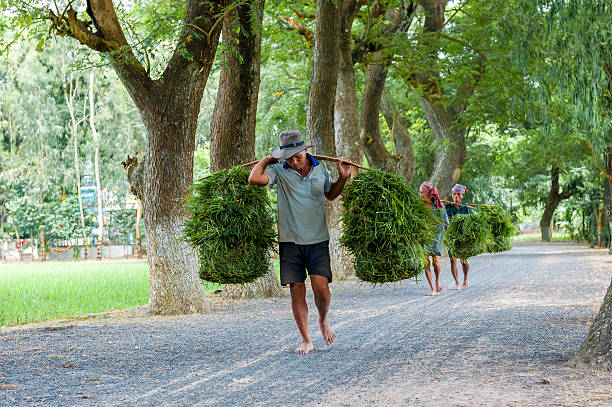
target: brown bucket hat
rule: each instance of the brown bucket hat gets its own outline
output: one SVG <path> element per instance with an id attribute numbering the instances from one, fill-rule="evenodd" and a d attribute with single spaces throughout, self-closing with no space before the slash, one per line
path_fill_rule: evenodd
<path id="1" fill-rule="evenodd" d="M 304 150 L 312 146 L 312 144 L 307 144 L 302 140 L 302 136 L 299 130 L 287 130 L 280 133 L 279 138 L 279 147 L 272 151 L 271 156 L 277 159 L 287 159 L 299 152 Z"/>

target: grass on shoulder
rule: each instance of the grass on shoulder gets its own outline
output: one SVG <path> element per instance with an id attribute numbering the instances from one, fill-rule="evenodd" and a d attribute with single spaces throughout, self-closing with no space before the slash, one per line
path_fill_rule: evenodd
<path id="1" fill-rule="evenodd" d="M 139 262 L 69 262 L 23 263 L 8 264 L 0 266 L 0 326 L 4 326 L 107 311 L 144 305 L 148 303 L 149 289 L 148 264 L 144 261 Z M 207 292 L 219 289 L 220 285 L 206 284 Z"/>

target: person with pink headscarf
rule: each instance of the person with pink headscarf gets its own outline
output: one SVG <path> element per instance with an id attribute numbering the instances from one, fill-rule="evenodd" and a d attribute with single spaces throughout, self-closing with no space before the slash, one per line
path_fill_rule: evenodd
<path id="1" fill-rule="evenodd" d="M 440 220 L 438 227 L 439 232 L 431 246 L 425 248 L 428 250 L 427 263 L 425 274 L 431 289 L 429 296 L 433 296 L 439 294 L 442 290 L 439 280 L 440 272 L 440 268 L 439 259 L 441 255 L 443 233 L 447 229 L 449 222 L 446 211 L 442 203 L 437 190 L 431 182 L 423 182 L 420 187 L 420 193 L 421 197 L 425 203 L 426 207 L 430 208 L 433 212 Z M 431 274 L 429 257 L 431 257 L 435 276 L 435 287 Z"/>
<path id="2" fill-rule="evenodd" d="M 459 184 L 455 184 L 452 188 L 452 197 L 454 204 L 448 205 L 446 208 L 449 221 L 454 215 L 473 214 L 469 207 L 461 203 L 461 202 L 464 197 L 467 190 L 466 186 Z M 452 257 L 449 251 L 451 267 L 451 272 L 456 284 L 456 290 L 461 289 L 459 282 L 457 263 L 457 259 Z M 464 277 L 462 288 L 468 288 L 468 277 L 469 265 L 467 260 L 461 260 L 462 269 Z"/>

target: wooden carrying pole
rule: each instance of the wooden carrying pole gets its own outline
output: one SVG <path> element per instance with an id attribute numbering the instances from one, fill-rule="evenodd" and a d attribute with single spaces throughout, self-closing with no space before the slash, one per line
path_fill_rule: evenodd
<path id="1" fill-rule="evenodd" d="M 452 201 L 442 200 L 441 198 L 441 202 L 442 202 L 445 204 L 451 204 L 466 207 L 474 209 L 478 209 L 478 207 L 490 207 L 490 205 L 486 205 L 470 204 L 469 205 L 463 204 L 458 204 Z"/>
<path id="2" fill-rule="evenodd" d="M 339 158 L 320 155 L 312 154 L 312 156 L 318 160 L 321 160 L 335 162 L 343 161 L 345 163 L 364 170 L 370 170 L 370 168 L 365 167 L 347 160 L 344 160 Z M 256 160 L 250 162 L 238 165 L 237 167 L 246 167 L 251 166 L 256 164 L 261 160 Z M 199 179 L 200 181 L 214 174 L 210 174 Z"/>

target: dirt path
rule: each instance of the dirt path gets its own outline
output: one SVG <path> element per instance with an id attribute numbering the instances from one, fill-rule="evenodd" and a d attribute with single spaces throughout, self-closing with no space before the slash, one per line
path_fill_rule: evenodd
<path id="1" fill-rule="evenodd" d="M 427 282 L 405 281 L 402 285 L 375 287 L 351 280 L 333 284 L 331 321 L 339 340 L 328 349 L 318 334 L 313 335 L 316 351 L 304 357 L 290 352 L 300 340 L 289 308 L 289 298 L 231 303 L 212 313 L 175 318 L 130 318 L 71 322 L 49 326 L 0 332 L 0 405 L 284 405 L 352 406 L 356 405 L 497 406 L 608 406 L 612 405 L 612 375 L 572 369 L 563 364 L 579 347 L 612 278 L 612 257 L 579 244 L 517 244 L 512 251 L 498 255 L 473 258 L 469 290 L 452 291 L 448 259 L 442 259 L 444 292 L 437 297 L 426 297 Z M 316 316 L 311 313 L 310 326 L 316 327 Z M 310 310 L 315 309 L 310 297 Z"/>

